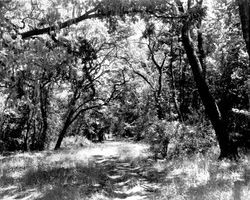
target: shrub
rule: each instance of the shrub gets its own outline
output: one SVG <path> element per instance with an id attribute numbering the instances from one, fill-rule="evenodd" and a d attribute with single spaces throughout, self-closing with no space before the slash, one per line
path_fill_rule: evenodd
<path id="1" fill-rule="evenodd" d="M 190 126 L 182 124 L 176 121 L 170 122 L 163 120 L 159 120 L 152 123 L 146 131 L 146 139 L 151 146 L 151 150 L 156 158 L 162 157 L 163 158 L 167 157 L 169 158 L 176 157 L 182 155 L 182 156 L 191 155 L 195 153 L 204 153 L 208 151 L 211 147 L 216 145 L 216 139 L 211 125 L 207 125 L 203 123 L 196 124 L 196 126 Z"/>
<path id="2" fill-rule="evenodd" d="M 171 138 L 176 134 L 176 129 L 177 131 L 179 122 L 169 122 L 165 120 L 157 120 L 151 124 L 146 131 L 146 139 L 149 143 L 151 147 L 150 149 L 154 154 L 155 158 L 157 158 L 160 156 L 164 158 L 167 156 L 168 148 L 169 143 Z"/>
<path id="3" fill-rule="evenodd" d="M 203 154 L 207 152 L 210 148 L 216 145 L 216 140 L 214 132 L 211 126 L 212 125 L 206 125 L 202 123 L 198 124 L 195 125 L 197 126 L 180 125 L 176 133 L 171 139 L 171 144 L 172 148 L 169 153 L 171 157 L 179 156 L 181 153 L 183 156 L 190 155 L 191 155 L 198 152 Z"/>
<path id="4" fill-rule="evenodd" d="M 4 150 L 8 151 L 12 151 L 21 150 L 23 145 L 22 139 L 23 139 L 22 131 L 25 123 L 24 120 L 25 120 L 24 117 L 14 110 L 12 109 L 6 109 L 1 115 L 1 120 L 0 118 L 1 123 L 0 132 L 0 138 L 4 144 Z"/>

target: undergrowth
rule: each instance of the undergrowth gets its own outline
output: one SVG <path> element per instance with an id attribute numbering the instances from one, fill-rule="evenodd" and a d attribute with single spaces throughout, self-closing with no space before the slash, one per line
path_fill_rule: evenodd
<path id="1" fill-rule="evenodd" d="M 154 154 L 155 159 L 160 158 L 168 158 L 166 159 L 174 158 L 183 157 L 196 154 L 196 153 L 200 153 L 204 154 L 216 146 L 217 144 L 214 132 L 210 124 L 205 126 L 203 123 L 198 123 L 194 126 L 195 125 L 186 125 L 177 121 L 170 122 L 165 120 L 155 120 L 147 129 L 145 133 L 145 140 L 150 146 L 151 150 Z"/>

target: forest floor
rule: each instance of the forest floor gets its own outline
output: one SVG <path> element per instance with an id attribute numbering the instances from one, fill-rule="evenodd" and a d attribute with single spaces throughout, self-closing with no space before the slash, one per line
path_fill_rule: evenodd
<path id="1" fill-rule="evenodd" d="M 189 157 L 167 160 L 153 160 L 148 145 L 135 143 L 127 141 L 105 141 L 104 143 L 98 144 L 92 144 L 79 148 L 64 149 L 56 151 L 48 151 L 33 153 L 21 153 L 13 155 L 0 157 L 0 200 L 7 200 L 17 199 L 22 200 L 108 200 L 139 200 L 143 199 L 154 200 L 168 199 L 179 200 L 189 199 L 206 200 L 210 199 L 231 200 L 250 200 L 250 158 L 246 157 L 237 163 L 228 161 L 217 161 L 215 156 L 208 157 L 199 154 Z"/>

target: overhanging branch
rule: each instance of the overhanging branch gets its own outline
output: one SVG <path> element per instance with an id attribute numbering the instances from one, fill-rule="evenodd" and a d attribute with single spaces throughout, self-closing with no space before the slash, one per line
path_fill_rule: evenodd
<path id="1" fill-rule="evenodd" d="M 161 10 L 157 9 L 158 8 L 149 9 L 145 9 L 145 7 L 136 7 L 131 5 L 127 10 L 123 10 L 123 12 L 121 13 L 114 12 L 112 9 L 107 11 L 103 12 L 101 3 L 98 5 L 84 14 L 78 17 L 72 19 L 66 20 L 68 21 L 57 23 L 59 24 L 54 25 L 44 28 L 38 29 L 34 29 L 20 34 L 22 38 L 22 39 L 26 39 L 36 35 L 48 34 L 52 31 L 54 31 L 62 29 L 78 23 L 87 19 L 99 18 L 103 18 L 113 16 L 118 16 L 130 14 L 134 13 L 135 14 L 145 13 L 145 12 L 154 17 L 164 19 L 179 19 L 184 17 L 182 16 L 172 16 L 168 14 L 166 14 L 165 9 Z M 174 5 L 170 4 L 169 5 L 167 5 L 172 7 Z"/>
<path id="2" fill-rule="evenodd" d="M 79 17 L 71 19 L 68 20 L 62 23 L 48 27 L 40 29 L 36 29 L 32 30 L 22 33 L 21 32 L 22 39 L 25 39 L 36 35 L 40 35 L 48 33 L 48 34 L 52 31 L 59 30 L 57 29 L 62 29 L 70 26 L 74 24 L 76 24 L 84 20 L 93 18 L 97 18 L 101 16 L 101 14 L 95 13 L 98 9 L 98 6 L 90 10 L 83 15 Z"/>

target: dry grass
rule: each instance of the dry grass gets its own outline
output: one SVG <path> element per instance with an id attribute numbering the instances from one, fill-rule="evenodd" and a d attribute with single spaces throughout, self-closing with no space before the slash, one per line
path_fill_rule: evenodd
<path id="1" fill-rule="evenodd" d="M 246 157 L 237 163 L 229 161 L 217 161 L 215 155 L 210 152 L 211 157 L 198 154 L 188 158 L 155 161 L 151 159 L 146 145 L 129 143 L 130 142 L 106 142 L 108 143 L 86 146 L 81 149 L 65 150 L 53 152 L 47 151 L 40 153 L 29 153 L 19 154 L 7 157 L 0 157 L 0 199 L 6 200 L 11 199 L 32 200 L 30 199 L 49 200 L 85 200 L 117 200 L 121 199 L 132 200 L 146 199 L 165 200 L 193 199 L 202 200 L 218 199 L 225 200 L 245 200 L 249 199 L 250 193 L 250 157 Z"/>
<path id="2" fill-rule="evenodd" d="M 230 161 L 219 161 L 197 154 L 189 158 L 185 158 L 178 160 L 174 160 L 170 162 L 165 161 L 161 163 L 155 163 L 154 168 L 167 173 L 162 180 L 161 185 L 162 183 L 161 192 L 154 198 L 159 199 L 171 199 L 175 200 L 179 199 L 202 200 L 212 200 L 216 199 L 223 200 L 248 200 L 250 196 L 250 167 L 249 165 L 250 157 L 246 157 L 237 163 Z"/>

